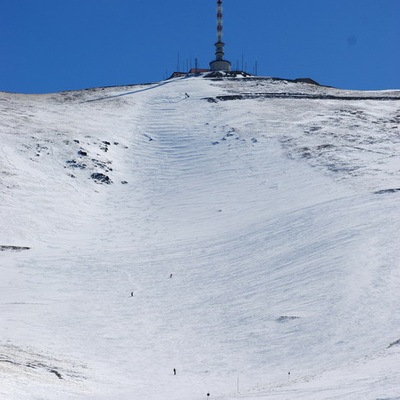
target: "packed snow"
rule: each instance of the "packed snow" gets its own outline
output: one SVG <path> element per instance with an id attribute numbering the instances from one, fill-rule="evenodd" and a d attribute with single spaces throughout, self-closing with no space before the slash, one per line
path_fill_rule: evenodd
<path id="1" fill-rule="evenodd" d="M 400 91 L 364 92 L 345 91 L 308 83 L 256 77 L 213 77 L 199 76 L 174 79 L 155 84 L 93 89 L 44 95 L 0 94 L 0 380 L 1 400 L 131 399 L 142 400 L 254 399 L 295 400 L 393 400 L 400 399 L 400 295 Z"/>

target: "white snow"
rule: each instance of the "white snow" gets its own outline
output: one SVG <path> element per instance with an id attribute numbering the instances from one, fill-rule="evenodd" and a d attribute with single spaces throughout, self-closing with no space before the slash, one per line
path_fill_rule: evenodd
<path id="1" fill-rule="evenodd" d="M 400 199 L 400 91 L 354 92 L 266 78 L 212 79 L 191 76 L 151 85 L 95 89 L 44 95 L 0 94 L 0 399 L 101 399 L 174 400 L 219 399 L 330 400 L 400 399 L 400 346 L 388 346 L 400 338 Z M 99 183 L 90 177 L 94 172 L 109 176 L 113 184 Z M 5 246 L 28 246 L 25 250 Z"/>

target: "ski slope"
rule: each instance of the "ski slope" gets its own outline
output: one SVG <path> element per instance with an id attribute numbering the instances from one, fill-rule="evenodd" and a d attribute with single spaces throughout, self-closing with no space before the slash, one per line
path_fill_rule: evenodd
<path id="1" fill-rule="evenodd" d="M 1 400 L 99 399 L 178 400 L 221 399 L 327 400 L 332 399 L 400 400 L 400 347 L 394 343 L 400 339 L 400 201 L 400 91 L 352 92 L 304 83 L 264 78 L 207 78 L 203 76 L 176 79 L 155 84 L 106 88 L 42 95 L 0 94 L 0 389 Z"/>

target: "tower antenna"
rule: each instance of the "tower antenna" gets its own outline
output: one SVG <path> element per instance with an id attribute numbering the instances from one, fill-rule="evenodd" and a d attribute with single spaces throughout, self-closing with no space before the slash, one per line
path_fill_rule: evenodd
<path id="1" fill-rule="evenodd" d="M 224 60 L 224 52 L 223 31 L 223 7 L 222 0 L 217 0 L 217 42 L 215 43 L 216 51 L 216 59 L 210 63 L 210 69 L 213 71 L 230 71 L 231 67 L 231 62 Z"/>

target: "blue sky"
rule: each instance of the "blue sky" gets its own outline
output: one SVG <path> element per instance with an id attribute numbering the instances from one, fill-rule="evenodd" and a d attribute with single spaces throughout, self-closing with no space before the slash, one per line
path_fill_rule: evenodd
<path id="1" fill-rule="evenodd" d="M 216 0 L 0 0 L 0 90 L 24 93 L 44 93 L 93 87 L 152 82 L 164 79 L 179 67 L 182 71 L 193 65 L 196 57 L 199 61 L 199 66 L 207 68 L 214 56 Z M 235 68 L 243 66 L 250 73 L 254 72 L 256 62 L 259 75 L 287 78 L 309 77 L 323 84 L 350 89 L 400 89 L 400 0 L 224 0 L 224 27 L 225 55 Z"/>

